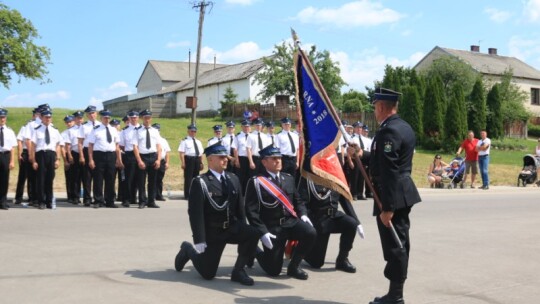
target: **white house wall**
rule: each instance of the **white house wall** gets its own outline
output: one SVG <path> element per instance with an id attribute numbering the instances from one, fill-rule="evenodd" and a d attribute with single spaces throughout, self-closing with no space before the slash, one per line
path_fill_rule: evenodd
<path id="1" fill-rule="evenodd" d="M 139 86 L 137 88 L 137 93 L 146 92 L 155 92 L 159 91 L 163 89 L 161 79 L 155 70 L 152 66 L 153 65 L 147 65 L 147 66 L 144 71 L 139 82 Z"/>
<path id="2" fill-rule="evenodd" d="M 219 110 L 221 106 L 220 102 L 224 99 L 223 95 L 225 94 L 228 87 L 231 87 L 237 96 L 237 101 L 240 102 L 250 99 L 252 101 L 257 101 L 257 95 L 263 86 L 257 85 L 251 85 L 251 78 L 249 79 L 245 79 L 237 80 L 225 83 L 211 85 L 198 88 L 197 94 L 198 104 L 197 111 Z M 176 96 L 177 100 L 177 114 L 191 113 L 191 109 L 186 108 L 186 97 L 193 96 L 193 89 L 177 92 Z"/>

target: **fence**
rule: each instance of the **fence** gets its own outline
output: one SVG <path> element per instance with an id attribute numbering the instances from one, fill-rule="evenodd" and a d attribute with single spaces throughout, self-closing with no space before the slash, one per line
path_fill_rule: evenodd
<path id="1" fill-rule="evenodd" d="M 120 101 L 104 102 L 104 106 L 112 112 L 114 116 L 123 117 L 130 109 L 135 109 L 139 110 L 148 109 L 152 111 L 154 117 L 169 118 L 177 116 L 176 113 L 176 99 L 172 98 L 160 97 L 152 96 L 129 101 L 121 100 Z"/>

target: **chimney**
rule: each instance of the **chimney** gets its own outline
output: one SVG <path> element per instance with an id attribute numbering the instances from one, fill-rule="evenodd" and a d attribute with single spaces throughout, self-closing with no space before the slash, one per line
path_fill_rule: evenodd
<path id="1" fill-rule="evenodd" d="M 497 55 L 497 48 L 489 48 L 488 51 L 489 54 L 492 55 Z"/>
<path id="2" fill-rule="evenodd" d="M 471 45 L 470 47 L 470 51 L 473 52 L 480 52 L 480 46 L 476 45 Z"/>

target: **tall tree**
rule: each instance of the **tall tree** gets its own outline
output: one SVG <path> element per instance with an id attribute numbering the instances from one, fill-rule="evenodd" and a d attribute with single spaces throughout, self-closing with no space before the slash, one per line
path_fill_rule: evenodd
<path id="1" fill-rule="evenodd" d="M 423 124 L 425 137 L 424 138 L 424 142 L 427 148 L 440 148 L 444 130 L 443 121 L 443 100 L 442 83 L 441 78 L 437 75 L 434 77 L 429 79 L 427 84 L 424 103 L 424 109 L 423 116 L 424 122 Z"/>
<path id="2" fill-rule="evenodd" d="M 50 50 L 43 46 L 39 46 L 34 43 L 34 40 L 40 38 L 39 34 L 30 21 L 26 19 L 16 10 L 12 10 L 4 4 L 0 3 L 0 81 L 5 88 L 9 89 L 13 75 L 19 75 L 19 82 L 21 77 L 36 80 L 48 81 L 45 78 L 48 73 L 46 66 L 49 62 L 50 58 Z"/>
<path id="3" fill-rule="evenodd" d="M 490 138 L 494 138 L 496 139 L 504 137 L 504 128 L 502 116 L 502 102 L 499 87 L 501 86 L 498 84 L 494 84 L 488 93 L 487 98 L 487 106 L 488 110 L 486 130 Z"/>
<path id="4" fill-rule="evenodd" d="M 486 126 L 486 119 L 487 115 L 486 110 L 486 102 L 483 83 L 482 78 L 478 77 L 473 87 L 469 100 L 467 111 L 467 119 L 469 128 L 478 136 L 481 130 L 485 130 Z"/>
<path id="5" fill-rule="evenodd" d="M 422 138 L 423 134 L 423 118 L 421 109 L 421 105 L 420 96 L 417 87 L 410 85 L 406 85 L 408 86 L 403 87 L 403 96 L 398 109 L 401 118 L 408 122 L 411 126 L 415 133 L 418 141 L 420 142 Z"/>
<path id="6" fill-rule="evenodd" d="M 351 89 L 347 92 L 342 94 L 340 98 L 335 101 L 333 100 L 337 107 L 344 112 L 372 112 L 373 109 L 370 103 L 366 94 L 356 90 Z"/>
<path id="7" fill-rule="evenodd" d="M 254 76 L 254 83 L 260 84 L 263 88 L 258 97 L 263 100 L 268 100 L 277 95 L 284 95 L 295 96 L 296 92 L 295 89 L 293 67 L 293 57 L 294 47 L 284 42 L 280 45 L 276 45 L 272 56 L 264 58 L 265 68 Z M 340 77 L 340 71 L 339 64 L 331 60 L 329 51 L 318 52 L 315 46 L 312 46 L 307 54 L 317 73 L 320 79 L 322 84 L 331 100 L 337 100 L 341 94 L 341 88 L 347 83 Z"/>
<path id="8" fill-rule="evenodd" d="M 466 136 L 468 128 L 467 119 L 467 114 L 465 100 L 465 95 L 461 85 L 458 81 L 452 88 L 452 92 L 451 96 L 445 117 L 445 139 L 443 143 L 443 147 L 445 151 L 456 151 L 457 148 Z"/>
<path id="9" fill-rule="evenodd" d="M 528 95 L 514 83 L 512 81 L 513 74 L 512 70 L 507 70 L 503 75 L 501 81 L 499 89 L 501 97 L 502 104 L 502 108 L 501 110 L 503 123 L 508 123 L 516 121 L 526 121 L 530 118 L 531 114 L 525 107 L 524 104 L 527 101 Z"/>

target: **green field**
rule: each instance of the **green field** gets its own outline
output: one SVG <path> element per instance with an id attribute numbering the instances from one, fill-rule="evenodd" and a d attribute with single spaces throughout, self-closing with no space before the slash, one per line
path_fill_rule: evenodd
<path id="1" fill-rule="evenodd" d="M 153 123 L 161 123 L 161 133 L 168 141 L 171 148 L 171 163 L 164 182 L 167 187 L 174 191 L 182 190 L 183 184 L 183 177 L 177 150 L 180 142 L 187 134 L 187 126 L 191 122 L 190 118 L 176 118 L 172 119 L 162 118 L 154 118 Z M 518 141 L 527 147 L 527 151 L 503 151 L 491 149 L 490 177 L 492 185 L 515 185 L 522 166 L 522 159 L 525 154 L 533 152 L 536 144 L 536 139 Z M 419 187 L 427 187 L 426 174 L 436 152 L 418 149 L 414 157 L 413 178 Z M 22 125 L 26 123 L 31 117 L 31 108 L 8 108 L 9 112 L 7 124 L 17 133 Z M 213 136 L 212 126 L 216 124 L 224 125 L 224 121 L 219 118 L 212 119 L 208 118 L 197 119 L 198 132 L 197 136 L 205 146 L 208 139 Z M 66 115 L 72 113 L 76 110 L 62 109 L 54 109 L 53 122 L 60 131 L 66 130 L 62 119 Z M 58 169 L 54 184 L 56 190 L 65 191 L 64 176 Z M 10 192 L 14 192 L 16 184 L 18 168 L 14 169 L 10 176 Z M 443 160 L 449 162 L 455 155 L 443 154 Z M 478 175 L 477 180 L 479 185 L 480 179 Z M 241 130 L 238 126 L 237 132 Z"/>

